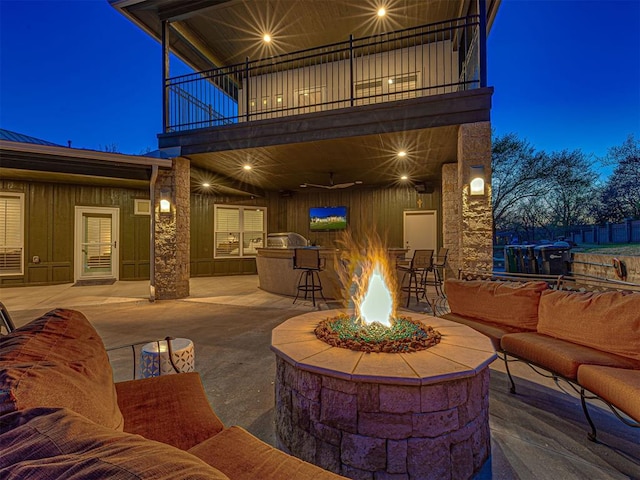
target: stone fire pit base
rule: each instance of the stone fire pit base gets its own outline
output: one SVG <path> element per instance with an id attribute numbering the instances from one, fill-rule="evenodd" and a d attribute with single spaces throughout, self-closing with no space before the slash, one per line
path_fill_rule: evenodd
<path id="1" fill-rule="evenodd" d="M 276 433 L 280 448 L 300 458 L 347 477 L 357 479 L 468 479 L 480 470 L 490 453 L 490 436 L 488 418 L 489 363 L 495 358 L 495 353 L 486 338 L 466 327 L 432 317 L 412 315 L 425 318 L 423 323 L 433 326 L 443 334 L 443 343 L 426 351 L 407 354 L 371 354 L 334 348 L 306 336 L 295 342 L 296 318 L 285 322 L 279 336 L 275 329 L 272 344 L 277 356 L 276 391 Z M 332 312 L 315 312 L 297 318 L 307 330 L 314 320 L 326 318 Z M 432 375 L 424 375 L 419 371 L 431 365 Z M 370 372 L 375 363 L 380 365 L 377 375 Z M 450 360 L 452 353 L 460 353 L 458 361 Z"/>

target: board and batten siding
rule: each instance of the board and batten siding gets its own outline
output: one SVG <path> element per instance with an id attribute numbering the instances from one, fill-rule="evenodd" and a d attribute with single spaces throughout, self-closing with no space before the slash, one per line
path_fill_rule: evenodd
<path id="1" fill-rule="evenodd" d="M 112 207 L 120 209 L 120 237 L 119 280 L 141 280 L 149 278 L 149 251 L 150 217 L 146 215 L 134 215 L 134 199 L 138 198 L 149 199 L 148 189 L 142 190 L 82 185 L 43 183 L 2 180 L 0 184 L 0 191 L 21 193 L 25 195 L 24 233 L 25 237 L 24 275 L 0 276 L 0 286 L 41 285 L 63 283 L 70 283 L 74 281 L 74 227 L 76 206 L 89 206 Z M 39 257 L 39 263 L 33 262 L 35 256 Z"/>

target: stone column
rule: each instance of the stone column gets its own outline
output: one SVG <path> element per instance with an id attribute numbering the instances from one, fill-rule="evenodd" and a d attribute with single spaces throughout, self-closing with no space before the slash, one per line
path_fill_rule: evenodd
<path id="1" fill-rule="evenodd" d="M 459 268 L 475 270 L 492 270 L 493 263 L 492 240 L 491 169 L 491 127 L 490 122 L 480 122 L 471 124 L 464 124 L 459 127 L 458 134 L 458 184 L 460 188 L 460 229 L 459 244 L 460 258 L 458 264 Z M 485 188 L 484 195 L 471 196 L 469 191 L 470 171 L 471 166 L 484 166 Z"/>
<path id="2" fill-rule="evenodd" d="M 444 278 L 456 278 L 459 269 L 474 269 L 491 270 L 493 261 L 492 242 L 491 177 L 491 130 L 489 122 L 460 125 L 458 133 L 458 162 L 442 165 L 442 206 L 443 228 L 443 245 L 450 249 Z M 470 166 L 484 166 L 485 182 L 485 194 L 481 196 L 469 196 Z"/>
<path id="3" fill-rule="evenodd" d="M 190 164 L 189 160 L 179 157 L 173 159 L 173 167 L 170 171 L 160 170 L 156 181 L 154 213 L 156 222 L 155 229 L 155 292 L 157 300 L 184 298 L 189 296 L 190 259 Z M 170 212 L 166 213 L 160 212 L 160 202 L 164 197 L 170 201 Z"/>
<path id="4" fill-rule="evenodd" d="M 444 278 L 456 278 L 458 270 L 461 264 L 460 241 L 460 232 L 461 224 L 460 220 L 461 210 L 461 202 L 460 187 L 458 183 L 458 165 L 454 163 L 442 165 L 442 211 L 443 233 L 443 246 L 449 249 L 446 268 L 444 274 Z"/>

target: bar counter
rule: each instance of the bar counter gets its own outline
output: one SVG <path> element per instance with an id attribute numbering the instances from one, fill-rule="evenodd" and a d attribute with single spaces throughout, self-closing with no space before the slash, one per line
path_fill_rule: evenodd
<path id="1" fill-rule="evenodd" d="M 294 270 L 293 265 L 294 248 L 258 248 L 256 262 L 260 288 L 268 292 L 295 297 L 297 291 L 297 285 L 302 270 Z M 323 294 L 326 299 L 336 300 L 341 298 L 341 287 L 335 268 L 336 255 L 340 252 L 336 249 L 320 247 L 310 247 L 319 249 L 321 262 L 324 258 L 324 269 L 319 273 L 323 289 Z M 321 298 L 320 294 L 316 292 L 316 301 Z"/>

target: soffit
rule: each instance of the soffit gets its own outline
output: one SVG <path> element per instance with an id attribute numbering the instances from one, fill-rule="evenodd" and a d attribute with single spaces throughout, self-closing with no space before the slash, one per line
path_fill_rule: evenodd
<path id="1" fill-rule="evenodd" d="M 300 188 L 301 183 L 329 185 L 329 175 L 332 171 L 334 184 L 347 182 L 362 181 L 362 185 L 353 188 L 398 186 L 401 173 L 409 176 L 409 184 L 423 181 L 439 183 L 442 164 L 457 161 L 457 125 L 435 128 L 328 140 L 297 143 L 189 155 L 192 166 L 201 171 L 196 175 L 192 175 L 192 185 L 196 189 L 203 181 L 217 186 L 215 173 L 264 190 L 289 191 L 308 191 L 312 188 Z M 399 159 L 397 152 L 405 149 L 407 156 Z M 243 170 L 243 165 L 249 163 L 253 168 L 249 171 Z"/>

